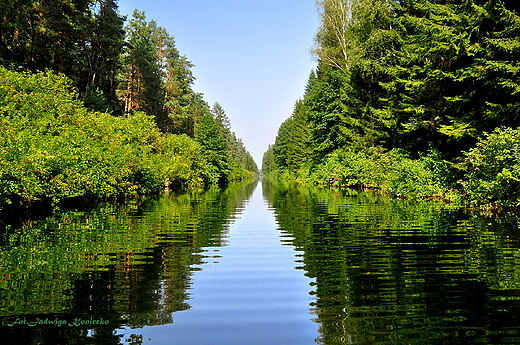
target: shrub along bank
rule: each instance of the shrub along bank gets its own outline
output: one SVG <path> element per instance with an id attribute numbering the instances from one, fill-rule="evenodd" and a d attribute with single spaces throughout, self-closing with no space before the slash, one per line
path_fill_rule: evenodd
<path id="1" fill-rule="evenodd" d="M 501 127 L 490 133 L 485 133 L 475 147 L 463 153 L 465 158 L 457 164 L 445 160 L 438 151 L 433 149 L 417 159 L 412 159 L 403 151 L 396 149 L 388 151 L 378 147 L 358 151 L 339 149 L 326 156 L 323 160 L 316 164 L 310 160 L 297 171 L 277 167 L 273 161 L 270 167 L 267 161 L 272 153 L 273 146 L 264 156 L 264 174 L 269 178 L 291 179 L 327 187 L 357 190 L 363 189 L 407 199 L 441 199 L 458 204 L 496 211 L 501 210 L 520 210 L 520 129 Z"/>
<path id="2" fill-rule="evenodd" d="M 117 117 L 106 113 L 90 112 L 77 99 L 77 95 L 71 87 L 71 79 L 48 72 L 34 74 L 14 72 L 0 66 L 0 209 L 34 205 L 49 205 L 55 208 L 72 199 L 100 199 L 133 196 L 160 192 L 165 187 L 180 187 L 199 189 L 217 181 L 248 178 L 255 174 L 238 166 L 224 173 L 215 169 L 207 160 L 208 152 L 197 140 L 186 135 L 165 134 L 158 129 L 153 118 L 137 111 L 127 117 Z"/>

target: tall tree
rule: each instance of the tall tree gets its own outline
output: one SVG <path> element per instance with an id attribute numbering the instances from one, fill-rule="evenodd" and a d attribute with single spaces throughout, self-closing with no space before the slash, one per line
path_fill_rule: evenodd
<path id="1" fill-rule="evenodd" d="M 230 170 L 230 163 L 229 148 L 223 133 L 220 130 L 216 120 L 211 113 L 208 111 L 201 116 L 195 127 L 195 138 L 201 145 L 204 150 L 205 155 L 210 166 L 210 170 L 215 179 L 220 183 L 226 183 Z"/>
<path id="2" fill-rule="evenodd" d="M 352 4 L 352 0 L 317 0 L 316 3 L 319 9 L 319 12 L 321 24 L 315 37 L 315 45 L 310 51 L 323 64 L 342 70 L 348 69 L 347 64 L 350 38 L 348 24 L 351 16 Z"/>
<path id="3" fill-rule="evenodd" d="M 32 71 L 51 69 L 65 74 L 77 81 L 77 74 L 76 63 L 79 53 L 77 45 L 86 36 L 92 2 L 91 0 L 57 0 L 52 2 L 32 0 L 22 0 L 20 1 L 4 1 L 0 7 L 0 26 L 1 32 L 0 53 L 3 60 L 19 65 Z"/>
<path id="4" fill-rule="evenodd" d="M 311 128 L 308 117 L 309 117 L 309 110 L 302 100 L 298 100 L 295 105 L 292 117 L 293 121 L 291 127 L 290 135 L 287 146 L 287 158 L 286 162 L 289 170 L 294 172 L 300 169 L 308 160 L 311 154 L 312 150 L 310 139 Z"/>
<path id="5" fill-rule="evenodd" d="M 262 173 L 264 174 L 268 174 L 276 170 L 276 165 L 273 154 L 273 145 L 269 145 L 267 150 L 264 153 L 262 159 Z"/>
<path id="6" fill-rule="evenodd" d="M 86 70 L 80 79 L 78 87 L 80 91 L 84 93 L 83 98 L 87 106 L 92 109 L 104 111 L 108 111 L 118 107 L 116 93 L 116 77 L 120 68 L 120 62 L 119 57 L 123 51 L 125 31 L 123 29 L 125 18 L 117 13 L 117 3 L 113 0 L 96 0 L 93 9 L 93 14 L 90 23 L 89 36 L 83 40 L 81 53 Z"/>
<path id="7" fill-rule="evenodd" d="M 215 102 L 211 110 L 211 112 L 215 118 L 220 129 L 223 134 L 227 137 L 229 137 L 231 132 L 231 126 L 230 121 L 224 110 L 221 105 L 217 102 Z"/>
<path id="8" fill-rule="evenodd" d="M 143 111 L 151 115 L 157 114 L 157 89 L 160 88 L 160 77 L 158 65 L 158 60 L 154 44 L 152 40 L 152 27 L 146 21 L 145 13 L 136 9 L 126 28 L 127 36 L 127 41 L 129 46 L 123 57 L 123 70 L 120 76 L 120 86 L 118 92 L 119 97 L 124 103 L 124 108 L 125 114 L 137 110 Z"/>
<path id="9" fill-rule="evenodd" d="M 384 0 L 358 0 L 353 2 L 352 11 L 352 16 L 349 21 L 349 35 L 348 70 L 343 88 L 344 97 L 342 118 L 343 124 L 341 129 L 346 145 L 356 149 L 361 149 L 371 146 L 388 145 L 395 123 L 394 118 L 380 109 L 383 105 L 381 100 L 386 98 L 385 90 L 381 87 L 380 83 L 388 80 L 387 71 L 387 66 L 392 63 L 395 43 L 392 30 L 393 24 L 393 12 L 389 2 Z"/>
<path id="10" fill-rule="evenodd" d="M 342 71 L 325 66 L 324 65 L 322 70 L 320 65 L 317 74 L 317 78 L 313 85 L 312 90 L 304 101 L 309 110 L 308 118 L 312 124 L 310 138 L 312 145 L 314 160 L 320 160 L 325 156 L 341 146 L 342 136 L 341 131 L 342 121 L 341 119 L 343 111 L 342 104 L 344 101 L 344 96 L 342 89 L 345 74 Z"/>

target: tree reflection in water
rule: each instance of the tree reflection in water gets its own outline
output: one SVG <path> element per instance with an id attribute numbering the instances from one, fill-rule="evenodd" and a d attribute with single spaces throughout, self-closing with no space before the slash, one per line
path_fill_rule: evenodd
<path id="1" fill-rule="evenodd" d="M 309 276 L 316 279 L 316 301 L 313 307 L 321 325 L 318 344 L 423 344 L 520 343 L 520 329 L 518 325 L 520 313 L 520 244 L 517 219 L 509 217 L 494 218 L 472 215 L 459 210 L 450 210 L 445 204 L 433 202 L 409 202 L 390 199 L 376 194 L 354 193 L 350 196 L 335 192 L 293 184 L 275 184 L 263 183 L 263 194 L 274 209 L 280 228 L 293 238 L 292 245 L 303 252 L 303 268 Z"/>
<path id="2" fill-rule="evenodd" d="M 191 283 L 190 276 L 194 266 L 202 262 L 201 247 L 224 246 L 227 227 L 234 215 L 251 195 L 256 184 L 233 185 L 224 190 L 212 189 L 202 194 L 168 194 L 159 198 L 113 204 L 107 203 L 88 210 L 66 212 L 46 219 L 27 221 L 18 226 L 3 224 L 0 252 L 0 301 L 1 343 L 26 344 L 118 344 L 125 341 L 135 344 L 142 343 L 138 334 L 122 340 L 115 330 L 123 326 L 138 327 L 173 323 L 172 312 L 189 309 L 187 291 Z M 46 325 L 31 326 L 16 324 L 10 327 L 17 318 L 36 323 L 40 320 L 62 320 L 73 325 L 52 326 Z M 108 321 L 107 325 L 74 325 L 74 319 Z"/>

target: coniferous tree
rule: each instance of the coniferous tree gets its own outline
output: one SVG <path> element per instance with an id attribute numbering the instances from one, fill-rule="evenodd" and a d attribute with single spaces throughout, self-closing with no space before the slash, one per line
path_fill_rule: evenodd
<path id="1" fill-rule="evenodd" d="M 221 132 L 224 133 L 225 137 L 230 141 L 231 133 L 231 128 L 230 121 L 221 105 L 217 102 L 215 102 L 211 110 L 211 112 L 215 118 L 219 127 Z"/>
<path id="2" fill-rule="evenodd" d="M 343 111 L 340 115 L 342 122 L 341 131 L 345 145 L 358 150 L 372 146 L 389 145 L 392 133 L 395 129 L 395 121 L 393 117 L 381 109 L 383 105 L 382 100 L 386 98 L 385 90 L 379 84 L 388 79 L 386 68 L 392 61 L 395 44 L 392 32 L 392 11 L 388 2 L 380 0 L 359 0 L 353 2 L 352 15 L 348 22 L 349 40 L 349 47 L 347 61 L 348 69 L 342 91 L 344 100 L 342 104 Z"/>
<path id="3" fill-rule="evenodd" d="M 28 0 L 20 1 L 4 1 L 0 9 L 0 20 L 1 36 L 0 51 L 3 60 L 10 62 L 32 71 L 51 69 L 65 74 L 71 77 L 76 77 L 75 63 L 78 57 L 77 45 L 86 35 L 86 27 L 84 23 L 88 23 L 92 1 L 88 0 L 59 1 L 47 2 Z"/>
<path id="4" fill-rule="evenodd" d="M 293 118 L 289 117 L 280 125 L 275 142 L 273 149 L 273 154 L 274 160 L 277 166 L 284 169 L 288 167 L 288 148 L 291 136 L 292 127 L 293 123 Z"/>
<path id="5" fill-rule="evenodd" d="M 344 95 L 341 90 L 344 82 L 344 74 L 342 71 L 325 66 L 317 71 L 317 79 L 312 87 L 312 91 L 305 99 L 305 103 L 309 110 L 309 120 L 312 124 L 311 128 L 310 139 L 312 143 L 313 154 L 314 160 L 320 160 L 328 154 L 341 146 L 342 137 L 341 128 L 342 124 L 341 117 L 343 112 L 342 103 L 344 100 Z"/>
<path id="6" fill-rule="evenodd" d="M 297 172 L 308 160 L 312 151 L 310 139 L 311 128 L 310 127 L 308 118 L 309 112 L 307 107 L 302 100 L 298 100 L 295 105 L 292 117 L 292 121 L 289 140 L 287 144 L 287 166 L 291 172 Z"/>
<path id="7" fill-rule="evenodd" d="M 196 121 L 197 115 L 197 109 L 200 109 L 200 102 L 202 95 L 194 92 L 191 87 L 195 79 L 192 74 L 191 69 L 194 65 L 187 60 L 185 56 L 172 56 L 168 59 L 167 72 L 167 78 L 165 83 L 164 120 L 167 125 L 167 131 L 173 133 L 184 133 L 193 135 L 193 126 Z"/>
<path id="8" fill-rule="evenodd" d="M 83 93 L 83 99 L 87 107 L 95 110 L 106 111 L 110 111 L 119 108 L 116 93 L 116 77 L 121 67 L 119 57 L 123 51 L 124 45 L 124 38 L 125 32 L 123 28 L 125 17 L 120 16 L 117 12 L 117 3 L 113 0 L 98 0 L 90 24 L 89 37 L 82 43 L 81 61 L 85 63 L 84 71 L 77 88 Z"/>
<path id="9" fill-rule="evenodd" d="M 158 66 L 158 61 L 155 49 L 154 43 L 151 36 L 152 32 L 152 27 L 146 21 L 145 13 L 136 9 L 126 28 L 128 45 L 129 46 L 123 57 L 123 70 L 120 76 L 120 86 L 118 92 L 118 96 L 124 104 L 124 110 L 127 114 L 133 111 L 143 111 L 150 115 L 155 115 L 157 99 L 157 90 L 160 86 L 160 76 Z"/>
<path id="10" fill-rule="evenodd" d="M 208 158 L 215 180 L 225 181 L 228 177 L 240 179 L 248 175 L 242 168 L 257 169 L 256 164 L 240 139 L 231 136 L 229 120 L 220 106 L 218 121 L 211 116 L 209 107 L 200 93 L 193 92 L 192 86 L 195 79 L 191 71 L 192 63 L 176 49 L 174 38 L 153 20 L 147 21 L 144 12 L 135 11 L 127 26 L 123 27 L 125 18 L 118 14 L 116 0 L 65 0 L 50 1 L 21 0 L 4 2 L 0 8 L 0 64 L 13 68 L 35 71 L 46 69 L 65 74 L 68 78 L 66 84 L 74 95 L 79 96 L 88 109 L 115 114 L 135 115 L 128 123 L 144 121 L 153 128 L 148 117 L 141 114 L 131 114 L 135 111 L 143 112 L 154 118 L 156 123 L 165 134 L 159 136 L 163 142 L 174 144 L 178 141 L 187 143 L 194 142 L 190 139 L 175 136 L 175 134 L 186 134 L 197 139 L 205 150 L 201 162 Z M 232 161 L 229 147 L 232 143 L 236 149 L 236 164 Z M 176 171 L 178 167 L 166 167 L 166 171 Z M 130 134 L 139 137 L 150 133 Z M 127 130 L 117 125 L 114 130 Z"/>
<path id="11" fill-rule="evenodd" d="M 215 119 L 211 113 L 208 111 L 201 116 L 195 127 L 195 139 L 201 144 L 208 162 L 210 166 L 210 170 L 216 181 L 223 183 L 227 182 L 227 179 L 230 172 L 230 160 L 228 144 Z"/>
<path id="12" fill-rule="evenodd" d="M 421 1 L 396 4 L 396 30 L 401 45 L 396 51 L 397 65 L 389 70 L 393 79 L 384 85 L 390 94 L 388 110 L 398 122 L 399 140 L 396 144 L 412 151 L 425 151 L 430 144 L 453 156 L 460 156 L 461 150 L 470 148 L 482 132 L 492 130 L 498 126 L 516 126 L 519 118 L 519 81 L 517 72 L 520 49 L 518 38 L 520 24 L 518 9 L 510 3 L 468 1 L 462 2 Z"/>
<path id="13" fill-rule="evenodd" d="M 269 174 L 275 171 L 276 171 L 277 167 L 274 159 L 273 152 L 273 145 L 269 145 L 267 150 L 264 153 L 262 159 L 262 173 L 265 174 Z"/>

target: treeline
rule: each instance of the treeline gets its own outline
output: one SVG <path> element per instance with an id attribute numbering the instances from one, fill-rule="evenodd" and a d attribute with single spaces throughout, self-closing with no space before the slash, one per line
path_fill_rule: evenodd
<path id="1" fill-rule="evenodd" d="M 275 142 L 264 155 L 262 169 L 267 175 L 298 179 L 331 186 L 372 189 L 399 196 L 415 198 L 436 197 L 469 200 L 473 205 L 499 207 L 520 207 L 520 132 L 517 128 L 520 117 L 520 65 L 520 8 L 516 1 L 435 1 L 317 0 L 321 21 L 312 52 L 318 62 L 318 68 L 310 74 L 303 99 L 297 101 L 292 116 L 281 125 Z"/>
<path id="2" fill-rule="evenodd" d="M 0 162 L 0 208 L 6 205 L 17 206 L 41 202 L 59 205 L 62 201 L 73 198 L 120 196 L 153 192 L 165 187 L 179 186 L 194 188 L 251 178 L 259 171 L 256 164 L 241 140 L 232 132 L 229 120 L 221 106 L 217 103 L 210 107 L 201 94 L 193 91 L 192 63 L 179 53 L 173 37 L 153 20 L 147 21 L 144 13 L 136 10 L 128 21 L 118 13 L 117 4 L 112 0 L 82 0 L 45 2 L 27 0 L 9 1 L 0 8 L 0 75 L 0 109 L 3 140 Z"/>

